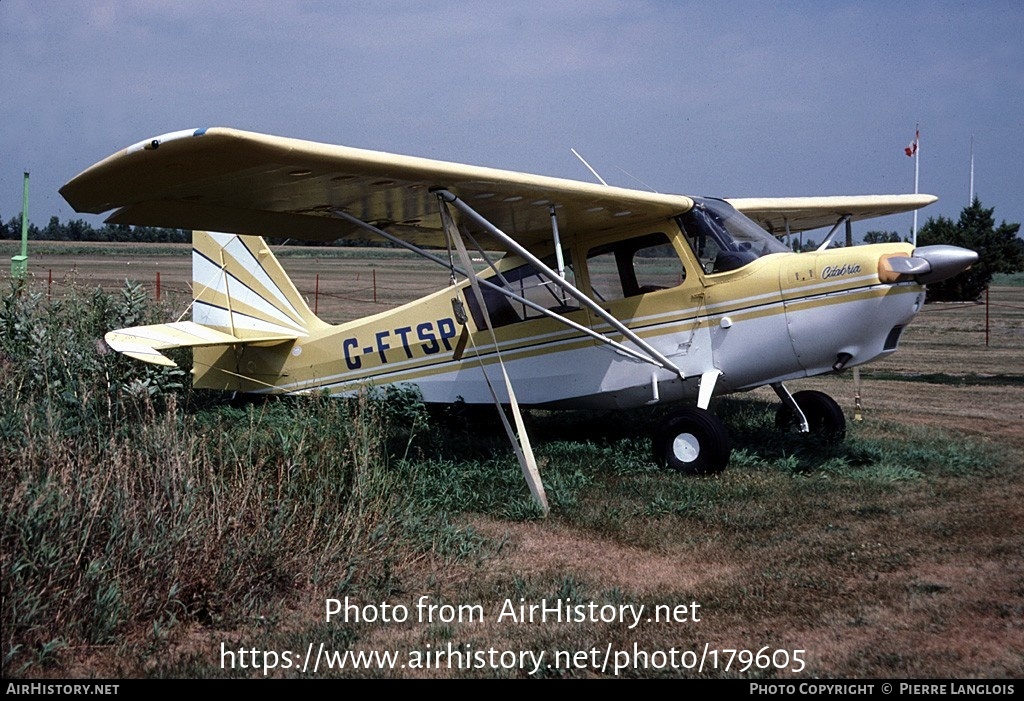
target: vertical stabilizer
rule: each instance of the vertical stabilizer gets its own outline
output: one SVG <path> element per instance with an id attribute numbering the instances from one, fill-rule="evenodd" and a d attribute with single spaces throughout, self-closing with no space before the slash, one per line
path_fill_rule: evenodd
<path id="1" fill-rule="evenodd" d="M 193 231 L 193 321 L 242 339 L 277 334 L 305 337 L 311 330 L 326 326 L 312 312 L 262 237 Z"/>

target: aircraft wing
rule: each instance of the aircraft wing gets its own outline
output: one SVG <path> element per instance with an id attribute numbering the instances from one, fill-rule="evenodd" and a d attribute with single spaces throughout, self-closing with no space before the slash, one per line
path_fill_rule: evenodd
<path id="1" fill-rule="evenodd" d="M 218 331 L 207 326 L 188 321 L 135 327 L 108 332 L 105 336 L 105 340 L 112 349 L 133 358 L 154 364 L 175 367 L 176 363 L 158 351 L 174 348 L 238 344 L 273 343 L 297 339 L 299 335 L 275 334 L 264 334 L 257 336 L 242 338 Z"/>
<path id="2" fill-rule="evenodd" d="M 685 196 L 659 194 L 577 181 L 311 142 L 222 128 L 179 131 L 139 142 L 90 167 L 62 187 L 60 193 L 78 212 L 101 213 L 112 211 L 107 222 L 290 237 L 303 240 L 368 239 L 367 233 L 331 215 L 337 208 L 419 245 L 445 245 L 436 197 L 429 191 L 436 186 L 458 195 L 490 221 L 525 246 L 551 239 L 550 205 L 554 205 L 567 239 L 575 230 L 596 233 L 619 223 L 653 221 L 689 210 L 693 201 Z"/>
<path id="3" fill-rule="evenodd" d="M 843 215 L 850 215 L 853 221 L 912 211 L 937 201 L 937 197 L 925 194 L 908 194 L 902 195 L 837 196 L 821 197 L 751 198 L 729 198 L 727 202 L 776 236 L 787 233 L 787 223 L 790 232 L 799 232 L 834 225 Z"/>

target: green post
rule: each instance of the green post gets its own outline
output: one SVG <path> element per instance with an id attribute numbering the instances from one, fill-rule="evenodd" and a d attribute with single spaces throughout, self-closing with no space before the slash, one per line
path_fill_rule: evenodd
<path id="1" fill-rule="evenodd" d="M 27 244 L 29 223 L 28 218 L 29 184 L 29 172 L 24 172 L 23 197 L 22 224 L 21 252 L 20 255 L 12 256 L 11 270 L 12 278 L 19 280 L 24 280 L 27 274 L 27 267 L 28 255 Z"/>

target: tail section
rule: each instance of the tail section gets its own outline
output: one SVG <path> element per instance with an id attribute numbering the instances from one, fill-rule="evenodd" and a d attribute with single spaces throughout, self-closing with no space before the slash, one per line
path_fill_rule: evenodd
<path id="1" fill-rule="evenodd" d="M 325 325 L 311 311 L 263 239 L 255 236 L 245 236 L 193 231 L 193 322 L 245 340 L 275 336 L 297 338 L 307 335 L 310 329 Z"/>
<path id="2" fill-rule="evenodd" d="M 314 315 L 262 238 L 193 231 L 193 320 L 110 331 L 104 338 L 112 349 L 134 358 L 159 365 L 174 366 L 175 362 L 158 351 L 174 348 L 188 347 L 209 349 L 201 354 L 207 358 L 224 358 L 227 351 L 257 344 L 270 349 L 280 345 L 283 353 L 297 340 L 328 326 Z M 216 362 L 199 362 L 198 352 L 194 372 L 198 381 Z"/>

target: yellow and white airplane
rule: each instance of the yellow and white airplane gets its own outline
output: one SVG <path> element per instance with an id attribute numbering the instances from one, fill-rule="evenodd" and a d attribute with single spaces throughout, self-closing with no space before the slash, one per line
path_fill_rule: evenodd
<path id="1" fill-rule="evenodd" d="M 194 387 L 257 393 L 353 393 L 365 385 L 414 384 L 425 401 L 511 404 L 521 445 L 516 447 L 532 491 L 546 510 L 543 490 L 519 416 L 518 404 L 556 408 L 620 408 L 687 400 L 655 430 L 655 453 L 670 468 L 691 473 L 713 473 L 726 467 L 730 451 L 726 428 L 708 409 L 712 396 L 770 385 L 781 399 L 780 423 L 841 440 L 846 431 L 843 412 L 828 395 L 810 390 L 791 394 L 783 383 L 856 366 L 896 351 L 902 331 L 924 305 L 924 285 L 954 275 L 977 261 L 975 252 L 950 246 L 913 247 L 903 243 L 830 248 L 832 237 L 851 221 L 913 210 L 936 201 L 930 194 L 721 200 L 655 193 L 217 128 L 173 132 L 137 143 L 88 168 L 60 190 L 77 212 L 112 212 L 108 222 L 194 229 L 192 320 L 112 331 L 106 340 L 113 349 L 150 363 L 173 364 L 160 350 L 193 347 Z M 261 237 L 270 235 L 306 240 L 385 238 L 450 269 L 452 286 L 389 311 L 335 326 L 315 317 Z M 779 237 L 825 226 L 833 228 L 817 251 L 795 253 Z M 506 253 L 477 274 L 470 259 L 496 250 Z"/>

